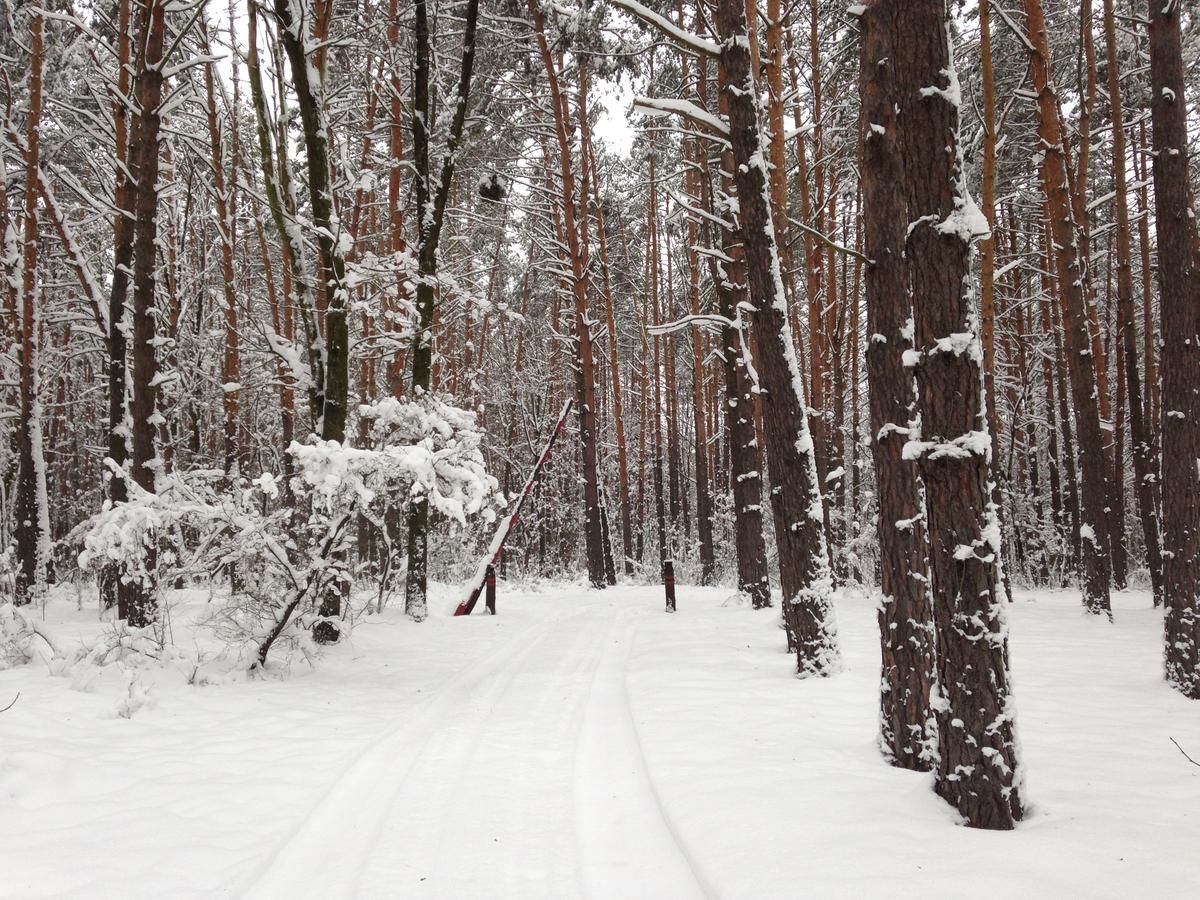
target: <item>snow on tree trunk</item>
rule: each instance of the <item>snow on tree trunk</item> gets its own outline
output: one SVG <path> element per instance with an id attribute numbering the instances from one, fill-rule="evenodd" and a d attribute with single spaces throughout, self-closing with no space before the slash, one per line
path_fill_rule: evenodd
<path id="1" fill-rule="evenodd" d="M 1167 682 L 1189 698 L 1200 699 L 1200 270 L 1200 236 L 1197 232 L 1195 205 L 1188 160 L 1188 140 L 1181 33 L 1182 4 L 1177 0 L 1150 0 L 1150 64 L 1152 88 L 1153 164 L 1162 328 L 1162 444 L 1165 667 Z"/>
<path id="2" fill-rule="evenodd" d="M 37 198 L 44 57 L 44 18 L 36 12 L 32 15 L 30 32 L 31 58 L 25 170 L 22 292 L 20 326 L 20 364 L 19 469 L 13 513 L 17 560 L 15 598 L 18 605 L 28 604 L 44 591 L 49 544 L 49 525 L 46 491 L 46 477 L 42 441 L 42 414 L 39 393 L 39 337 L 41 318 L 39 306 Z"/>
<path id="3" fill-rule="evenodd" d="M 785 622 L 796 650 L 799 675 L 828 675 L 839 665 L 839 652 L 831 602 L 832 579 L 826 550 L 822 500 L 804 402 L 803 385 L 788 317 L 772 220 L 766 150 L 755 83 L 744 6 L 732 0 L 720 0 L 716 13 L 733 159 L 738 223 L 743 238 L 749 295 L 761 358 L 760 381 L 764 392 L 764 428 L 776 530 Z"/>
<path id="4" fill-rule="evenodd" d="M 132 312 L 130 386 L 128 419 L 131 442 L 129 477 L 142 489 L 153 494 L 161 465 L 157 452 L 156 438 L 160 419 L 158 409 L 157 308 L 156 304 L 160 141 L 164 43 L 166 38 L 166 0 L 151 0 L 141 14 L 134 93 L 138 111 L 130 136 L 129 167 L 135 191 L 132 260 L 133 307 Z M 139 577 L 130 577 L 121 615 L 131 627 L 147 627 L 156 615 L 156 597 L 152 562 Z"/>
<path id="5" fill-rule="evenodd" d="M 862 183 L 866 256 L 872 261 L 866 269 L 867 331 L 867 362 L 873 456 L 879 508 L 878 533 L 880 560 L 879 625 L 883 659 L 880 690 L 880 746 L 893 765 L 927 771 L 936 760 L 936 729 L 929 703 L 931 686 L 935 681 L 933 623 L 928 591 L 928 545 L 926 541 L 922 487 L 915 463 L 901 456 L 914 412 L 915 384 L 911 370 L 904 366 L 904 353 L 911 349 L 913 334 L 905 248 L 907 216 L 904 161 L 897 118 L 899 97 L 895 80 L 894 3 L 877 0 L 866 7 L 860 18 L 860 74 Z"/>
<path id="6" fill-rule="evenodd" d="M 412 391 L 416 400 L 431 391 L 433 378 L 433 329 L 438 250 L 465 120 L 475 58 L 475 40 L 479 6 L 478 0 L 467 0 L 458 85 L 453 98 L 452 115 L 445 153 L 438 174 L 431 168 L 432 122 L 431 84 L 433 59 L 430 37 L 427 2 L 418 0 L 415 5 L 414 35 L 415 39 L 414 100 L 412 125 L 418 231 L 418 280 L 416 294 L 416 328 L 412 346 Z M 427 615 L 428 539 L 430 511 L 427 498 L 418 493 L 409 502 L 407 547 L 409 564 L 405 587 L 405 611 L 415 621 L 422 621 Z"/>
<path id="7" fill-rule="evenodd" d="M 945 0 L 890 0 L 878 12 L 890 12 L 894 26 L 893 62 L 900 113 L 898 119 L 907 196 L 906 247 L 914 322 L 914 347 L 903 358 L 916 371 L 919 416 L 902 454 L 918 462 L 923 482 L 930 563 L 930 596 L 936 629 L 938 687 L 931 700 L 938 726 L 937 792 L 960 812 L 968 826 L 1009 830 L 1022 815 L 1021 776 L 1008 671 L 1006 610 L 997 585 L 1001 538 L 991 494 L 991 444 L 983 399 L 981 346 L 969 286 L 973 241 L 988 234 L 987 222 L 967 193 L 959 137 L 961 93 L 953 60 Z"/>

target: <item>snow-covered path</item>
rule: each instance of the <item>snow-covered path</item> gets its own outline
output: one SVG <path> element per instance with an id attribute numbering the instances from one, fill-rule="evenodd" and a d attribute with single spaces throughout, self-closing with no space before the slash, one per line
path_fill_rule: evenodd
<path id="1" fill-rule="evenodd" d="M 649 611 L 601 595 L 576 599 L 447 680 L 421 709 L 364 753 L 330 789 L 248 892 L 252 898 L 335 898 L 400 896 L 525 898 L 603 895 L 622 898 L 701 897 L 706 894 L 663 814 L 649 781 L 625 686 L 626 664 L 639 619 Z M 314 871 L 305 862 L 328 854 L 339 863 Z"/>
<path id="2" fill-rule="evenodd" d="M 964 830 L 930 789 L 930 777 L 885 766 L 875 745 L 879 652 L 873 600 L 853 591 L 836 599 L 846 666 L 832 679 L 797 681 L 774 612 L 728 604 L 728 591 L 680 586 L 679 613 L 666 616 L 659 587 L 624 587 L 603 592 L 550 584 L 501 588 L 500 616 L 447 617 L 455 591 L 443 591 L 429 621 L 414 625 L 396 609 L 362 620 L 347 642 L 265 680 L 247 680 L 187 623 L 209 610 L 204 594 L 182 597 L 174 616 L 179 659 L 134 669 L 79 667 L 54 677 L 40 664 L 0 672 L 0 706 L 20 690 L 18 705 L 0 717 L 0 898 L 31 898 L 434 898 L 438 900 L 609 898 L 768 900 L 809 897 L 1191 898 L 1200 893 L 1193 852 L 1200 843 L 1200 770 L 1183 759 L 1169 738 L 1200 755 L 1200 709 L 1161 684 L 1161 617 L 1143 592 L 1118 595 L 1113 625 L 1082 616 L 1075 592 L 1020 593 L 1012 609 L 1012 655 L 1030 808 L 1018 831 L 1002 834 Z M 108 627 L 64 596 L 47 609 L 47 621 L 64 642 L 103 640 Z"/>

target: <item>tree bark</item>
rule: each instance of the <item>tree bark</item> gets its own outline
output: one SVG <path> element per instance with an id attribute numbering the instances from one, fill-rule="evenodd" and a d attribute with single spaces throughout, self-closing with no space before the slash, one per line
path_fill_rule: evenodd
<path id="1" fill-rule="evenodd" d="M 733 227 L 721 225 L 720 244 L 728 261 L 720 264 L 715 257 L 709 256 L 710 272 L 718 302 L 718 311 L 730 323 L 721 330 L 721 342 L 725 390 L 724 415 L 729 454 L 730 484 L 734 510 L 734 532 L 738 591 L 749 598 L 754 610 L 772 606 L 763 516 L 763 460 L 754 420 L 754 385 L 748 366 L 749 340 L 741 310 L 748 303 L 744 248 Z M 715 198 L 710 174 L 706 173 L 705 184 L 708 211 L 730 224 L 734 219 L 732 174 L 734 167 L 732 148 L 726 143 L 721 154 L 722 186 L 721 203 Z M 721 89 L 721 112 L 727 116 L 728 95 Z M 725 75 L 722 71 L 718 76 L 723 85 Z"/>
<path id="2" fill-rule="evenodd" d="M 1076 427 L 1077 449 L 1081 479 L 1079 541 L 1081 557 L 1081 586 L 1084 605 L 1088 612 L 1111 618 L 1107 473 L 1104 449 L 1107 443 L 1101 428 L 1095 363 L 1088 324 L 1086 273 L 1080 254 L 1080 235 L 1072 205 L 1068 168 L 1057 96 L 1050 79 L 1050 53 L 1042 0 L 1025 0 L 1028 33 L 1032 46 L 1030 57 L 1033 88 L 1038 98 L 1038 132 L 1042 145 L 1041 180 L 1047 202 L 1065 319 L 1065 338 Z"/>
<path id="3" fill-rule="evenodd" d="M 733 179 L 737 194 L 740 231 L 744 247 L 750 301 L 761 362 L 760 378 L 764 394 L 764 425 L 784 603 L 784 618 L 797 654 L 799 675 L 828 675 L 840 664 L 832 604 L 832 580 L 826 548 L 822 498 L 804 401 L 803 385 L 787 314 L 769 198 L 768 167 L 749 49 L 744 7 L 733 0 L 720 0 L 716 12 L 734 166 Z"/>
<path id="4" fill-rule="evenodd" d="M 905 51 L 894 54 L 907 199 L 905 223 L 915 328 L 915 349 L 907 358 L 916 368 L 920 431 L 911 435 L 902 455 L 918 461 L 926 495 L 925 511 L 930 550 L 930 595 L 936 624 L 938 696 L 934 702 L 940 746 L 935 788 L 973 828 L 1010 829 L 1021 817 L 1020 774 L 1007 669 L 1007 617 L 997 584 L 1001 537 L 991 495 L 990 441 L 982 395 L 981 349 L 968 288 L 972 241 L 987 234 L 986 222 L 968 197 L 959 142 L 959 96 L 944 0 L 894 0 L 895 46 Z"/>
<path id="5" fill-rule="evenodd" d="M 1104 19 L 1108 73 L 1108 85 L 1113 131 L 1113 177 L 1117 223 L 1116 246 L 1118 328 L 1125 372 L 1125 383 L 1132 443 L 1135 490 L 1147 559 L 1156 606 L 1162 601 L 1162 562 L 1158 519 L 1153 494 L 1152 444 L 1144 407 L 1138 360 L 1138 348 L 1133 296 L 1132 239 L 1129 217 L 1125 124 L 1116 36 L 1117 32 L 1113 0 L 1104 0 Z"/>
<path id="6" fill-rule="evenodd" d="M 1200 699 L 1200 376 L 1200 245 L 1188 158 L 1188 115 L 1185 99 L 1181 28 L 1182 4 L 1176 0 L 1150 0 L 1150 34 L 1151 110 L 1153 129 L 1153 173 L 1160 286 L 1162 397 L 1163 556 L 1165 665 L 1167 682 L 1190 699 Z"/>
<path id="7" fill-rule="evenodd" d="M 874 0 L 860 16 L 861 171 L 864 218 L 864 251 L 869 260 L 865 275 L 868 333 L 866 356 L 873 457 L 877 488 L 881 594 L 878 613 L 883 662 L 880 690 L 880 746 L 886 758 L 896 766 L 925 771 L 936 761 L 937 737 L 930 701 L 931 684 L 935 684 L 933 619 L 927 589 L 929 569 L 921 482 L 915 463 L 902 457 L 913 414 L 915 384 L 911 370 L 904 366 L 903 354 L 912 347 L 912 319 L 905 248 L 908 214 L 903 153 L 898 122 L 899 95 L 895 78 L 895 5 L 887 0 Z"/>
<path id="8" fill-rule="evenodd" d="M 157 406 L 158 392 L 156 277 L 160 118 L 163 89 L 162 65 L 166 33 L 165 0 L 150 0 L 142 11 L 134 92 L 138 112 L 130 137 L 129 168 L 136 190 L 132 261 L 133 310 L 131 343 L 132 355 L 129 409 L 129 426 L 131 437 L 130 477 L 144 490 L 153 494 L 161 464 L 156 447 L 159 413 Z M 131 581 L 122 616 L 131 627 L 147 627 L 156 615 L 155 586 L 150 576 Z M 145 568 L 152 573 L 152 563 Z"/>
<path id="9" fill-rule="evenodd" d="M 416 294 L 416 330 L 412 350 L 412 393 L 416 399 L 430 392 L 432 384 L 433 327 L 439 241 L 464 126 L 474 64 L 479 1 L 467 0 L 460 70 L 447 146 L 437 182 L 433 180 L 430 156 L 430 127 L 433 120 L 430 87 L 432 59 L 427 0 L 416 0 L 414 28 L 416 59 L 414 75 L 413 152 L 418 229 L 418 282 Z M 429 507 L 425 497 L 416 497 L 409 503 L 407 549 L 409 563 L 405 588 L 405 613 L 418 622 L 427 616 L 427 594 Z"/>
<path id="10" fill-rule="evenodd" d="M 39 395 L 40 333 L 41 319 L 37 276 L 39 249 L 37 203 L 39 192 L 40 130 L 42 106 L 44 55 L 44 18 L 37 10 L 31 14 L 29 104 L 26 133 L 20 333 L 19 418 L 19 468 L 13 512 L 16 557 L 15 600 L 17 605 L 29 604 L 45 589 L 50 536 L 45 465 L 42 442 L 42 419 Z"/>

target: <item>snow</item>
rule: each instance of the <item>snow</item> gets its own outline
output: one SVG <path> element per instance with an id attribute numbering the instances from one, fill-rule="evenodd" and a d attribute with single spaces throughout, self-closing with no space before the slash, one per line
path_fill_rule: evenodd
<path id="1" fill-rule="evenodd" d="M 396 606 L 359 622 L 346 643 L 324 650 L 314 667 L 300 659 L 248 681 L 194 624 L 207 610 L 207 591 L 183 591 L 173 619 L 178 652 L 166 663 L 78 664 L 54 677 L 41 662 L 0 672 L 0 708 L 19 690 L 20 701 L 0 719 L 0 896 L 39 897 L 731 897 L 996 896 L 1185 897 L 1195 888 L 1192 850 L 1200 838 L 1200 773 L 1169 743 L 1200 749 L 1200 723 L 1193 705 L 1162 684 L 1160 659 L 1161 618 L 1144 592 L 1114 594 L 1115 624 L 1089 622 L 1075 592 L 1016 593 L 1011 642 L 1030 809 L 1016 833 L 996 834 L 957 827 L 951 810 L 931 793 L 929 776 L 889 768 L 876 750 L 879 639 L 871 594 L 840 593 L 836 600 L 845 669 L 829 679 L 795 679 L 775 612 L 729 603 L 727 591 L 680 586 L 677 615 L 663 616 L 661 587 L 631 587 L 592 593 L 573 585 L 502 586 L 497 617 L 447 618 L 443 612 L 459 587 L 435 587 L 430 619 L 417 626 Z M 113 628 L 58 587 L 45 615 L 58 643 L 102 642 Z"/>

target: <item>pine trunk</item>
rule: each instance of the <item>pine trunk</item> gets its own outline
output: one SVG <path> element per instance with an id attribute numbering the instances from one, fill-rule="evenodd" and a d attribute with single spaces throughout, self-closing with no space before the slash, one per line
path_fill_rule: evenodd
<path id="1" fill-rule="evenodd" d="M 797 654 L 798 673 L 802 675 L 827 675 L 838 666 L 839 655 L 831 601 L 832 585 L 825 540 L 822 499 L 804 401 L 803 385 L 787 313 L 769 199 L 768 169 L 744 9 L 732 0 L 719 0 L 716 13 L 734 167 L 733 178 L 739 209 L 739 223 L 745 254 L 748 287 L 759 354 L 761 385 L 764 391 L 764 424 L 784 605 L 784 619 Z"/>
<path id="2" fill-rule="evenodd" d="M 868 340 L 866 354 L 873 459 L 877 484 L 880 575 L 879 621 L 883 663 L 880 690 L 880 744 L 885 756 L 896 766 L 924 771 L 931 769 L 936 756 L 936 730 L 930 703 L 930 689 L 935 680 L 933 622 L 928 593 L 928 550 L 922 505 L 923 491 L 916 465 L 902 456 L 914 412 L 915 385 L 911 370 L 905 367 L 902 356 L 912 347 L 912 323 L 905 244 L 908 217 L 903 152 L 897 118 L 898 96 L 894 64 L 894 4 L 886 0 L 874 0 L 860 16 L 860 122 L 865 255 L 871 260 L 865 271 Z"/>
<path id="3" fill-rule="evenodd" d="M 1065 339 L 1077 437 L 1077 452 L 1081 477 L 1079 542 L 1081 559 L 1081 586 L 1084 606 L 1089 612 L 1111 618 L 1107 469 L 1104 449 L 1107 444 L 1101 427 L 1096 370 L 1088 322 L 1085 262 L 1081 258 L 1080 232 L 1073 208 L 1057 96 L 1052 84 L 1048 38 L 1041 0 L 1025 0 L 1033 86 L 1038 98 L 1038 132 L 1042 145 L 1041 180 L 1048 208 L 1065 319 Z"/>
<path id="4" fill-rule="evenodd" d="M 991 495 L 991 446 L 982 394 L 982 354 L 968 286 L 972 241 L 987 234 L 986 222 L 967 194 L 959 137 L 959 98 L 945 0 L 898 0 L 891 8 L 895 17 L 894 46 L 905 50 L 893 54 L 900 108 L 899 125 L 907 193 L 906 246 L 915 328 L 915 348 L 908 361 L 915 363 L 921 431 L 911 435 L 902 455 L 918 461 L 926 496 L 925 512 L 930 551 L 930 594 L 936 628 L 938 699 L 934 703 L 940 747 L 935 787 L 972 828 L 1009 829 L 1021 818 L 1020 774 L 1009 685 L 1006 614 L 997 584 L 1001 539 Z"/>
<path id="5" fill-rule="evenodd" d="M 1191 699 L 1200 699 L 1200 376 L 1200 246 L 1188 159 L 1188 117 L 1185 95 L 1181 32 L 1182 4 L 1175 0 L 1150 0 L 1150 67 L 1152 87 L 1153 171 L 1160 287 L 1162 396 L 1163 558 L 1165 621 L 1165 665 L 1167 682 Z"/>

